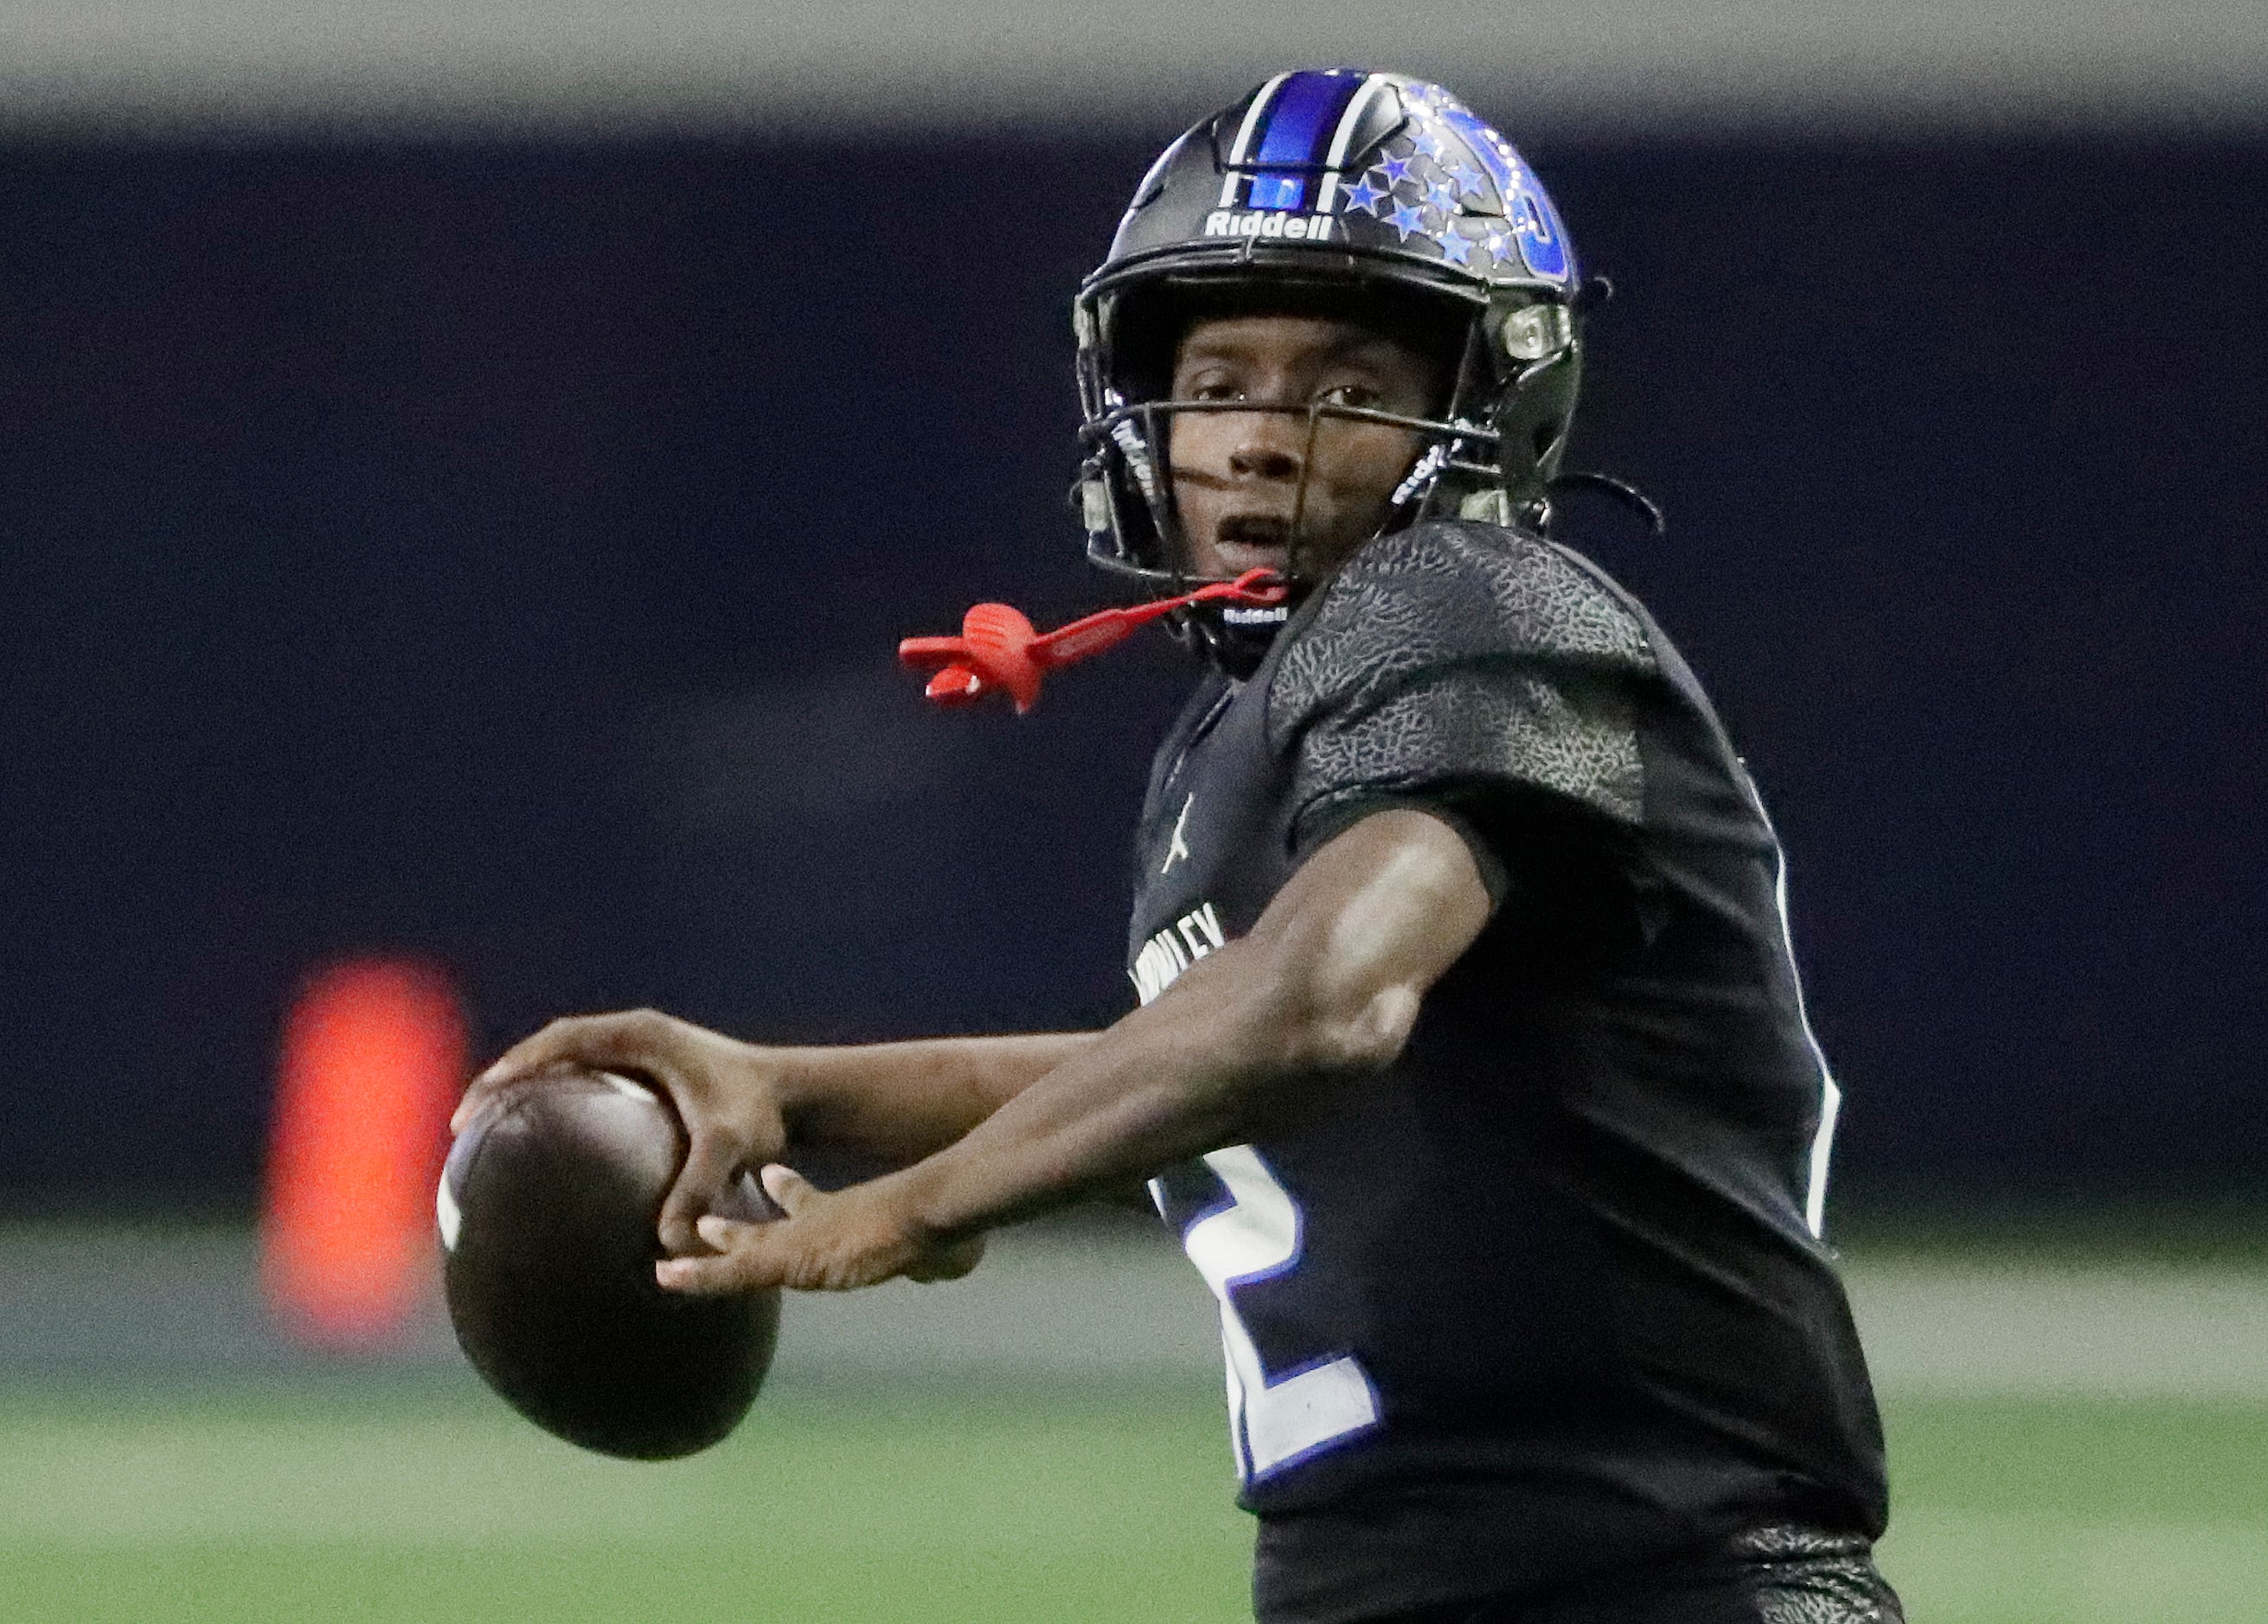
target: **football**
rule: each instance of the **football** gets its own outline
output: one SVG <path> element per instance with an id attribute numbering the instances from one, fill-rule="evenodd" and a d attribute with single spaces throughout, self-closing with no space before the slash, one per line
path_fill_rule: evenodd
<path id="1" fill-rule="evenodd" d="M 448 1311 L 460 1348 L 490 1386 L 529 1420 L 566 1441 L 610 1456 L 653 1460 L 688 1455 L 724 1438 L 746 1415 L 769 1368 L 777 1340 L 779 1293 L 698 1299 L 663 1291 L 654 1278 L 659 1209 L 686 1155 L 686 1136 L 670 1105 L 653 1091 L 615 1075 L 579 1070 L 549 1072 L 498 1094 L 455 1138 L 437 1197 Z M 721 1215 L 754 1221 L 778 1216 L 753 1178 L 746 1174 Z"/>

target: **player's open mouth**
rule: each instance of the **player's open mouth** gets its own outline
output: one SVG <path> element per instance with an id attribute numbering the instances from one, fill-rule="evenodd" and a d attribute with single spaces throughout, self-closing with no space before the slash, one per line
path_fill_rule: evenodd
<path id="1" fill-rule="evenodd" d="M 1287 562 L 1291 548 L 1292 524 L 1285 516 L 1261 514 L 1238 514 L 1222 518 L 1216 530 L 1215 545 L 1223 560 L 1237 570 L 1256 568 L 1281 568 Z"/>

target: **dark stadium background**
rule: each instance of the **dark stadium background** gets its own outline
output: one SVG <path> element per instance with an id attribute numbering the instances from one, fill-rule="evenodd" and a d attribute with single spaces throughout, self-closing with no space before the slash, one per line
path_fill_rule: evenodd
<path id="1" fill-rule="evenodd" d="M 1063 501 L 1071 467 L 1067 299 L 1178 107 L 1156 128 L 1098 138 L 766 133 L 725 138 L 19 139 L 0 150 L 0 1202 L 15 1209 L 246 1211 L 254 1198 L 279 1015 L 308 969 L 347 952 L 408 948 L 454 968 L 491 1049 L 553 1013 L 649 1002 L 746 1033 L 843 1038 L 1107 1020 L 1121 1007 L 1122 841 L 1182 667 L 1163 640 L 1062 679 L 1034 717 L 927 713 L 891 648 L 991 595 L 1061 618 L 1101 602 Z M 1647 599 L 1712 685 L 1786 835 L 1815 1018 L 1850 1099 L 1837 1177 L 1859 1201 L 2191 1199 L 2240 1191 L 2268 1172 L 2259 1028 L 2268 1011 L 2263 512 L 2268 510 L 2268 142 L 2228 136 L 1970 134 L 1962 137 L 1527 139 L 1585 255 L 1620 291 L 1596 322 L 1577 463 L 1632 477 L 1669 510 L 1669 540 L 1644 541 L 1613 508 L 1582 506 L 1568 527 Z"/>

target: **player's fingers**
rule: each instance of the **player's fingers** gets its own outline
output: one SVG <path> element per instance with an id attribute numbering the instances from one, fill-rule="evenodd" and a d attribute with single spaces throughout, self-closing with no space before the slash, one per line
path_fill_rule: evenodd
<path id="1" fill-rule="evenodd" d="M 596 1024 L 594 1018 L 577 1017 L 555 1020 L 507 1049 L 475 1080 L 475 1088 L 491 1086 L 517 1080 L 560 1062 Z"/>
<path id="2" fill-rule="evenodd" d="M 641 1010 L 591 1016 L 570 1017 L 556 1020 L 510 1048 L 475 1078 L 453 1120 L 453 1128 L 461 1128 L 490 1095 L 500 1089 L 558 1067 L 571 1066 L 621 1071 L 662 1081 L 671 1069 L 670 1040 L 680 1024 L 656 1010 Z"/>
<path id="3" fill-rule="evenodd" d="M 760 1180 L 766 1193 L 783 1211 L 792 1216 L 817 1193 L 815 1187 L 792 1168 L 781 1164 L 773 1164 L 763 1167 L 760 1174 Z"/>
<path id="4" fill-rule="evenodd" d="M 700 1296 L 733 1295 L 784 1286 L 795 1248 L 779 1246 L 774 1225 L 745 1223 L 708 1215 L 697 1225 L 703 1240 L 715 1251 L 696 1255 L 663 1260 L 657 1266 L 656 1279 L 665 1289 Z"/>
<path id="5" fill-rule="evenodd" d="M 662 1206 L 657 1228 L 664 1248 L 674 1253 L 693 1253 L 701 1249 L 696 1224 L 725 1194 L 741 1162 L 737 1148 L 714 1134 L 696 1134 L 689 1147 L 686 1161 Z"/>
<path id="6" fill-rule="evenodd" d="M 712 1255 L 663 1259 L 655 1265 L 657 1282 L 666 1290 L 690 1296 L 707 1297 L 735 1295 L 770 1289 L 782 1284 L 775 1262 L 761 1245 L 744 1245 L 736 1251 Z"/>
<path id="7" fill-rule="evenodd" d="M 509 1049 L 482 1074 L 479 1083 L 520 1078 L 556 1066 L 573 1064 L 597 1069 L 615 1068 L 644 1072 L 667 1058 L 673 1035 L 681 1025 L 656 1010 L 641 1010 L 559 1018 Z"/>
<path id="8" fill-rule="evenodd" d="M 516 1068 L 509 1071 L 490 1070 L 483 1073 L 468 1085 L 453 1113 L 450 1123 L 451 1132 L 461 1132 L 490 1101 L 516 1084 L 541 1073 L 545 1068 L 534 1067 L 523 1069 Z"/>
<path id="9" fill-rule="evenodd" d="M 555 1021 L 508 1050 L 473 1079 L 453 1114 L 450 1126 L 453 1132 L 460 1132 L 491 1098 L 504 1090 L 561 1063 L 570 1057 L 578 1037 L 578 1030 L 587 1024 L 583 1018 Z"/>
<path id="10" fill-rule="evenodd" d="M 468 1088 L 453 1113 L 448 1128 L 452 1134 L 460 1133 L 470 1122 L 494 1093 L 503 1085 L 475 1079 Z"/>
<path id="11" fill-rule="evenodd" d="M 709 1214 L 699 1219 L 696 1228 L 701 1238 L 720 1253 L 732 1253 L 739 1237 L 755 1227 L 751 1224 Z"/>

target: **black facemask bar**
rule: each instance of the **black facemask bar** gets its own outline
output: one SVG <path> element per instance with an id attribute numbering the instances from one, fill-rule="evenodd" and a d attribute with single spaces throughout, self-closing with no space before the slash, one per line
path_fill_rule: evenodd
<path id="1" fill-rule="evenodd" d="M 1100 569 L 1179 593 L 1201 582 L 1189 568 L 1190 549 L 1182 525 L 1169 458 L 1173 419 L 1182 413 L 1270 413 L 1306 419 L 1307 425 L 1289 531 L 1294 566 L 1320 425 L 1326 420 L 1392 428 L 1418 436 L 1420 444 L 1375 534 L 1400 527 L 1423 514 L 1440 490 L 1491 490 L 1501 485 L 1498 432 L 1463 419 L 1415 416 L 1324 401 L 1299 405 L 1232 400 L 1166 400 L 1117 406 L 1081 425 L 1083 482 L 1090 491 L 1098 484 L 1112 508 L 1111 522 L 1099 529 L 1090 516 L 1087 555 Z M 1145 559 L 1131 547 L 1121 504 L 1130 497 L 1138 501 L 1157 555 Z M 1294 588 L 1312 585 L 1293 570 Z"/>

